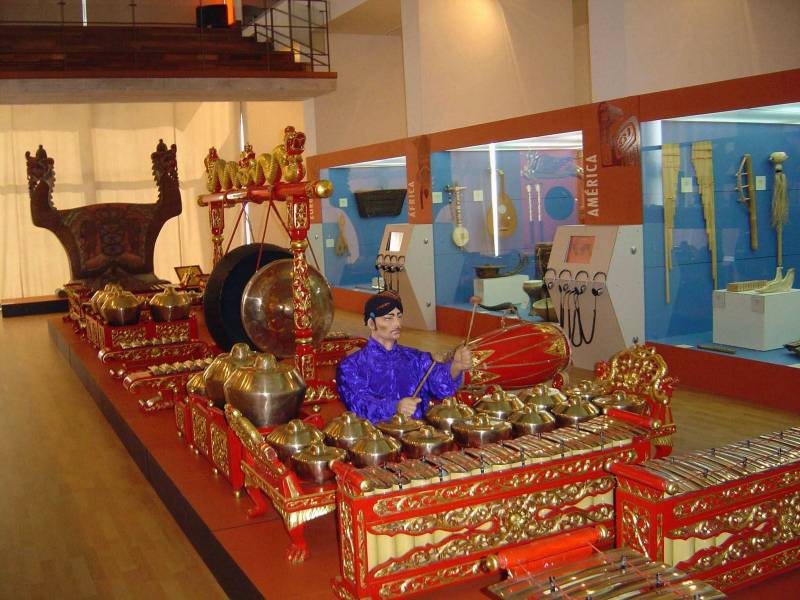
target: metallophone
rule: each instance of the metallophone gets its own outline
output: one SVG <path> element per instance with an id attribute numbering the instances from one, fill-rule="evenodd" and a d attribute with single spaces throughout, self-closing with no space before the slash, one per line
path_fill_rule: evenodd
<path id="1" fill-rule="evenodd" d="M 724 446 L 646 462 L 639 465 L 614 465 L 611 469 L 618 479 L 616 525 L 619 545 L 630 547 L 658 560 L 685 570 L 693 577 L 701 577 L 720 589 L 729 591 L 794 568 L 800 561 L 800 428 L 793 428 Z"/>
<path id="2" fill-rule="evenodd" d="M 532 563 L 516 563 L 509 567 L 509 578 L 488 588 L 490 594 L 499 600 L 561 600 L 590 598 L 594 600 L 628 599 L 649 600 L 722 600 L 727 596 L 704 581 L 691 579 L 681 570 L 663 563 L 653 561 L 632 549 L 625 548 L 606 551 L 590 552 L 587 556 L 576 560 L 551 563 L 546 557 Z"/>
<path id="3" fill-rule="evenodd" d="M 657 421 L 617 410 L 608 415 L 597 417 L 572 428 L 563 428 L 539 435 L 530 435 L 478 448 L 469 448 L 419 460 L 405 460 L 395 464 L 357 469 L 345 463 L 333 465 L 337 473 L 337 503 L 340 537 L 340 575 L 332 583 L 335 594 L 339 599 L 400 597 L 481 576 L 482 559 L 499 549 L 601 523 L 611 534 L 601 545 L 613 544 L 615 478 L 606 471 L 610 465 L 641 462 L 651 456 L 651 444 L 661 433 Z"/>

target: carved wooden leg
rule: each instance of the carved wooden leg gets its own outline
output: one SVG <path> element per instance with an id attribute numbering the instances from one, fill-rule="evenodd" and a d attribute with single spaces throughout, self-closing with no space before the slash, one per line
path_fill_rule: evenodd
<path id="1" fill-rule="evenodd" d="M 291 542 L 287 550 L 287 559 L 293 564 L 299 564 L 305 561 L 308 556 L 308 551 L 306 542 L 304 536 L 304 525 L 300 524 L 290 529 L 287 526 L 287 531 L 289 535 Z"/>
<path id="2" fill-rule="evenodd" d="M 246 492 L 255 505 L 253 508 L 249 509 L 247 513 L 249 518 L 255 518 L 263 515 L 266 511 L 268 505 L 261 490 L 257 488 L 246 486 Z"/>

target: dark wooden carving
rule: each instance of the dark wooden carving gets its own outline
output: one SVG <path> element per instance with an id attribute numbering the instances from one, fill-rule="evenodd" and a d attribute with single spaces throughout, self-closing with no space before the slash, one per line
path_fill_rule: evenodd
<path id="1" fill-rule="evenodd" d="M 158 201 L 150 204 L 116 203 L 105 203 L 64 210 L 56 209 L 52 200 L 55 181 L 54 161 L 40 144 L 35 156 L 26 151 L 27 169 L 32 219 L 35 226 L 51 230 L 58 238 L 67 253 L 70 265 L 71 283 L 80 283 L 94 290 L 110 282 L 118 283 L 130 291 L 143 292 L 164 281 L 153 273 L 154 246 L 161 229 L 167 220 L 180 214 L 182 209 L 177 170 L 175 143 L 169 149 L 163 140 L 159 140 L 156 151 L 151 154 L 153 175 L 158 189 Z"/>

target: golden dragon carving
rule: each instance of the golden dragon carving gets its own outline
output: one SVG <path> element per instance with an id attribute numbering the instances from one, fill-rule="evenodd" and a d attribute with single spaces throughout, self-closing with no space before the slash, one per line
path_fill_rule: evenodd
<path id="1" fill-rule="evenodd" d="M 246 144 L 238 162 L 220 159 L 216 148 L 212 147 L 204 160 L 207 176 L 207 190 L 213 193 L 246 188 L 252 186 L 260 186 L 273 185 L 279 182 L 293 183 L 302 181 L 305 175 L 305 170 L 302 158 L 305 142 L 305 134 L 289 126 L 284 129 L 284 142 L 273 149 L 272 153 L 255 154 L 251 144 Z"/>

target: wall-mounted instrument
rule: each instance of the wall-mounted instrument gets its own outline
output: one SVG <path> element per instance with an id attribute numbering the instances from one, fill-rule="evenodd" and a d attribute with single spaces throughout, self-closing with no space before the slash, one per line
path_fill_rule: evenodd
<path id="1" fill-rule="evenodd" d="M 349 248 L 345 234 L 345 217 L 343 213 L 340 213 L 338 219 L 337 226 L 338 224 L 338 235 L 336 239 L 334 248 L 336 256 L 343 256 L 349 253 Z"/>
<path id="2" fill-rule="evenodd" d="M 692 144 L 692 161 L 695 171 L 702 204 L 711 262 L 713 289 L 717 289 L 717 251 L 715 217 L 712 141 L 700 141 Z"/>
<path id="3" fill-rule="evenodd" d="M 744 205 L 748 210 L 749 214 L 750 232 L 750 244 L 753 251 L 757 250 L 758 247 L 756 201 L 756 188 L 754 184 L 752 168 L 751 154 L 744 154 L 736 174 L 736 186 L 739 196 L 738 201 Z"/>
<path id="4" fill-rule="evenodd" d="M 663 144 L 662 149 L 662 184 L 664 223 L 664 248 L 665 282 L 665 297 L 666 303 L 670 303 L 670 272 L 672 268 L 672 254 L 674 221 L 676 206 L 675 202 L 677 194 L 678 174 L 680 166 L 680 152 L 678 144 Z"/>
<path id="5" fill-rule="evenodd" d="M 401 214 L 407 191 L 405 187 L 400 189 L 390 189 L 359 191 L 354 193 L 359 215 L 361 218 L 384 217 L 393 217 Z"/>
<path id="6" fill-rule="evenodd" d="M 516 210 L 512 200 L 505 191 L 505 186 L 504 171 L 498 169 L 496 172 L 499 182 L 499 190 L 497 202 L 497 226 L 498 234 L 501 239 L 511 237 L 516 230 L 517 222 Z M 487 211 L 486 222 L 487 230 L 490 238 L 494 238 L 494 210 L 492 206 Z"/>
<path id="7" fill-rule="evenodd" d="M 469 231 L 463 226 L 462 205 L 462 191 L 466 189 L 464 186 L 459 186 L 457 182 L 452 183 L 454 184 L 444 187 L 449 199 L 453 220 L 455 224 L 451 237 L 453 242 L 459 249 L 463 249 L 469 241 Z"/>
<path id="8" fill-rule="evenodd" d="M 777 151 L 770 154 L 769 159 L 774 165 L 774 182 L 772 204 L 772 226 L 775 228 L 777 237 L 777 265 L 778 269 L 782 269 L 782 232 L 784 224 L 788 222 L 788 201 L 786 176 L 784 172 L 782 163 L 790 157 L 785 152 Z"/>

